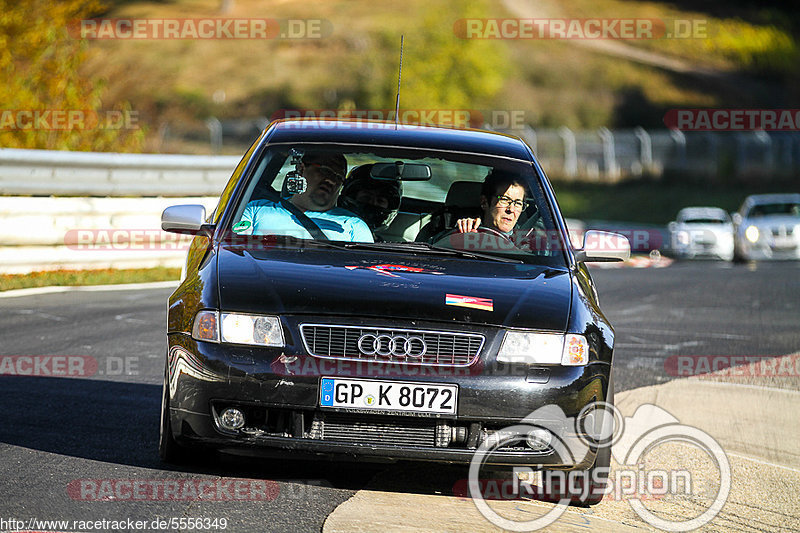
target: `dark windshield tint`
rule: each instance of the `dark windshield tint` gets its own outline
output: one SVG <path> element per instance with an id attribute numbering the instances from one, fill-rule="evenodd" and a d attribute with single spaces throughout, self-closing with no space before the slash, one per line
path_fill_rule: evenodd
<path id="1" fill-rule="evenodd" d="M 750 210 L 748 216 L 753 218 L 771 215 L 781 215 L 800 216 L 800 204 L 788 202 L 790 203 L 775 203 L 754 205 Z"/>
<path id="2" fill-rule="evenodd" d="M 684 220 L 684 223 L 691 224 L 723 224 L 729 221 L 715 218 L 690 218 Z"/>
<path id="3" fill-rule="evenodd" d="M 350 242 L 401 243 L 423 242 L 442 247 L 513 257 L 524 261 L 555 265 L 564 265 L 563 244 L 538 176 L 529 162 L 478 155 L 388 147 L 297 145 L 278 144 L 265 150 L 239 204 L 233 208 L 230 231 L 239 235 L 273 235 L 293 237 L 292 243 L 312 239 Z M 426 165 L 430 170 L 430 179 L 419 178 L 410 180 L 389 180 L 372 177 L 369 170 L 374 163 Z M 495 232 L 485 214 L 506 209 L 514 227 L 508 232 Z M 491 174 L 519 184 L 491 192 L 488 199 L 483 193 L 484 180 Z M 482 219 L 481 231 L 462 234 L 456 230 L 458 219 Z"/>

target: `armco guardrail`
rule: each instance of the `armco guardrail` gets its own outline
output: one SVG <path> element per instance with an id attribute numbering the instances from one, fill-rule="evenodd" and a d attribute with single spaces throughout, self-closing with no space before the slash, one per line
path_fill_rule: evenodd
<path id="1" fill-rule="evenodd" d="M 188 203 L 205 205 L 208 214 L 216 207 L 218 197 L 144 198 L 34 197 L 0 196 L 0 274 L 22 274 L 34 271 L 60 269 L 141 268 L 158 266 L 179 267 L 184 263 L 189 237 L 163 232 L 160 228 L 160 217 L 163 210 L 170 205 Z"/>
<path id="2" fill-rule="evenodd" d="M 238 162 L 240 157 L 71 152 L 10 149 L 0 149 L 0 273 L 25 273 L 37 270 L 166 266 L 180 266 L 186 253 L 185 240 L 181 243 L 175 241 L 175 235 L 160 231 L 160 214 L 166 206 L 183 203 L 197 203 L 205 205 L 209 213 L 216 206 L 217 198 Z"/>
<path id="3" fill-rule="evenodd" d="M 231 175 L 240 158 L 236 156 L 208 156 L 104 153 L 54 151 L 15 149 L 0 149 L 0 195 L 71 196 L 174 196 L 178 197 L 218 195 Z"/>

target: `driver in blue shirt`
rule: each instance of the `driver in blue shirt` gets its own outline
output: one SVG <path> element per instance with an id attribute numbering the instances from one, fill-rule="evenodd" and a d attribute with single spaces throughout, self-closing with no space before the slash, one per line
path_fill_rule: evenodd
<path id="1" fill-rule="evenodd" d="M 374 242 L 374 238 L 368 225 L 351 212 L 336 205 L 346 175 L 347 165 L 345 157 L 339 153 L 317 152 L 306 152 L 297 166 L 297 172 L 306 180 L 306 190 L 282 201 L 290 202 L 307 216 L 323 233 L 330 240 L 357 242 Z M 279 203 L 266 199 L 249 202 L 240 220 L 233 228 L 235 233 L 261 235 L 288 235 L 303 239 L 309 239 L 313 237 L 296 215 Z"/>

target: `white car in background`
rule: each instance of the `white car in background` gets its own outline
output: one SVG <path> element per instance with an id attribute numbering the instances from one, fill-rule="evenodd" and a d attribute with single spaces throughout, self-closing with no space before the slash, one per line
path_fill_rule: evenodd
<path id="1" fill-rule="evenodd" d="M 734 255 L 734 227 L 730 216 L 723 209 L 712 207 L 686 207 L 678 212 L 676 219 L 668 225 L 672 252 L 679 258 L 716 258 L 731 262 Z"/>
<path id="2" fill-rule="evenodd" d="M 742 260 L 777 259 L 800 259 L 800 194 L 775 194 L 753 195 L 747 197 L 738 212 L 733 215 L 735 231 L 735 250 L 736 258 Z"/>

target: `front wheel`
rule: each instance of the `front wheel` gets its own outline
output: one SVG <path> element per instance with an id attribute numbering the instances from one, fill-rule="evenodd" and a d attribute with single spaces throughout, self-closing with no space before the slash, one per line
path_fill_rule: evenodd
<path id="1" fill-rule="evenodd" d="M 596 457 L 593 465 L 589 469 L 570 471 L 551 479 L 550 483 L 544 484 L 548 501 L 557 501 L 562 498 L 568 498 L 572 505 L 583 507 L 591 506 L 601 502 L 607 490 L 611 461 L 615 419 L 613 415 L 614 397 L 614 386 L 613 377 L 610 377 L 604 409 L 606 413 L 601 420 L 603 425 L 600 429 L 601 440 L 596 449 Z"/>
<path id="2" fill-rule="evenodd" d="M 216 456 L 214 450 L 188 448 L 178 443 L 174 437 L 173 431 L 171 426 L 170 409 L 170 400 L 168 392 L 168 379 L 165 377 L 164 381 L 161 408 L 161 417 L 158 449 L 161 460 L 166 463 L 176 465 L 186 465 L 213 462 Z"/>
<path id="3" fill-rule="evenodd" d="M 165 377 L 163 389 L 161 408 L 161 418 L 159 440 L 159 454 L 163 462 L 178 464 L 182 456 L 181 447 L 174 438 L 171 426 L 170 415 L 170 406 L 166 379 Z"/>

